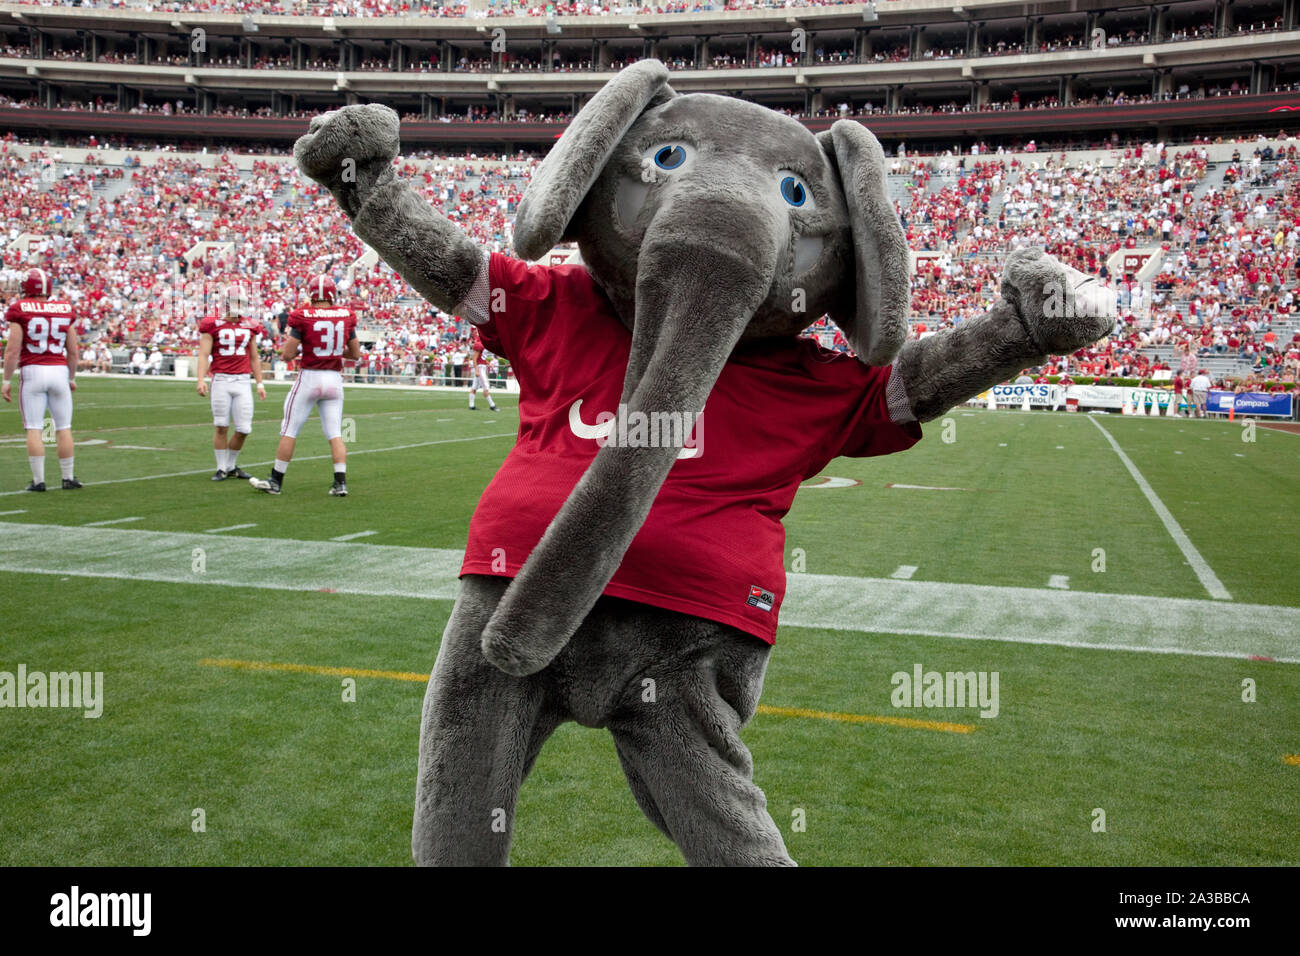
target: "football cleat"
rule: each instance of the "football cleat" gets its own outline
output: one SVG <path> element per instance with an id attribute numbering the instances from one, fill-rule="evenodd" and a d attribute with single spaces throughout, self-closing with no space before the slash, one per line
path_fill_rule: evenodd
<path id="1" fill-rule="evenodd" d="M 248 473 L 241 468 L 238 467 L 226 472 L 226 477 L 230 477 L 242 480 L 251 480 L 254 476 Z"/>
<path id="2" fill-rule="evenodd" d="M 332 485 L 329 491 L 330 496 L 345 497 L 348 495 L 348 490 L 346 482 L 340 482 L 336 481 Z"/>
<path id="3" fill-rule="evenodd" d="M 73 490 L 82 488 L 83 484 L 75 477 L 62 479 L 62 490 Z"/>
<path id="4" fill-rule="evenodd" d="M 274 495 L 281 495 L 281 484 L 273 479 L 262 480 L 255 478 L 250 478 L 249 483 L 254 489 Z"/>
<path id="5" fill-rule="evenodd" d="M 44 482 L 37 482 L 33 481 L 24 490 L 28 492 L 46 492 L 46 486 Z"/>
<path id="6" fill-rule="evenodd" d="M 222 469 L 217 469 L 212 476 L 210 480 L 215 481 L 221 481 L 226 479 L 230 475 Z"/>
<path id="7" fill-rule="evenodd" d="M 477 407 L 472 405 L 468 407 L 468 410 L 473 411 L 477 411 Z"/>

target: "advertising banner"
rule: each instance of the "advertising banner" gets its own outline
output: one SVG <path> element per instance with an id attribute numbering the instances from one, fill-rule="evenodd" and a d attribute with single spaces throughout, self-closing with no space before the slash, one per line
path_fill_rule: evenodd
<path id="1" fill-rule="evenodd" d="M 1031 406 L 1055 406 L 1064 404 L 1061 386 L 1043 384 L 1035 385 L 999 385 L 992 389 L 994 400 L 1000 405 L 1021 406 L 1027 396 Z"/>
<path id="2" fill-rule="evenodd" d="M 1093 408 L 1120 409 L 1123 404 L 1123 389 L 1117 386 L 1071 385 L 1066 388 L 1066 398 L 1076 400 L 1081 408 Z"/>
<path id="3" fill-rule="evenodd" d="M 1293 416 L 1293 396 L 1289 394 L 1247 392 L 1236 394 L 1230 392 L 1213 390 L 1209 393 L 1207 409 L 1210 413 L 1227 414 L 1235 409 L 1235 414 L 1239 416 L 1259 416 L 1289 418 Z"/>

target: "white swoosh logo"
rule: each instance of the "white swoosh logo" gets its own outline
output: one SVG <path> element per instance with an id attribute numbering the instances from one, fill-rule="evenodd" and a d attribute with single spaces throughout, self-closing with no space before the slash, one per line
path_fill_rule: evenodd
<path id="1" fill-rule="evenodd" d="M 571 406 L 569 410 L 568 423 L 573 434 L 578 438 L 592 440 L 609 437 L 615 426 L 613 418 L 601 425 L 589 425 L 584 422 L 579 411 L 584 400 L 578 398 Z"/>
<path id="2" fill-rule="evenodd" d="M 583 400 L 578 398 L 570 407 L 568 415 L 568 424 L 571 431 L 576 437 L 586 440 L 594 440 L 608 438 L 614 431 L 616 424 L 616 420 L 612 418 L 602 424 L 596 425 L 589 425 L 582 418 L 580 410 Z M 702 447 L 684 447 L 679 450 L 676 458 L 680 460 L 698 457 L 702 454 Z"/>

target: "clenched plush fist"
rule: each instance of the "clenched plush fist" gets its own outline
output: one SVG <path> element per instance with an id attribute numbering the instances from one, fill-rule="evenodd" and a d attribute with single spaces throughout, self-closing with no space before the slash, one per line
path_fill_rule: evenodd
<path id="1" fill-rule="evenodd" d="M 368 196 L 375 188 L 394 178 L 392 162 L 399 152 L 399 116 L 391 109 L 378 103 L 347 107 L 322 114 L 312 119 L 307 133 L 295 142 L 294 155 L 298 166 L 305 175 L 329 189 L 349 217 L 355 217 Z"/>
<path id="2" fill-rule="evenodd" d="M 1096 341 L 1111 332 L 1117 317 L 1116 293 L 1101 284 L 1098 279 L 1067 266 L 1036 248 L 1015 250 L 1008 258 L 1002 281 L 1002 296 L 1014 305 L 1027 334 L 1041 354 L 1067 355 Z"/>

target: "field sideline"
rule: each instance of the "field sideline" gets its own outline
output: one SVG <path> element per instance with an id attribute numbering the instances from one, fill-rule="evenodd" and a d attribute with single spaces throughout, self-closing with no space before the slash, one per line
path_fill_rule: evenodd
<path id="1" fill-rule="evenodd" d="M 1289 523 L 1300 508 L 1300 435 L 1230 423 L 956 409 L 910 452 L 882 459 L 839 460 L 799 495 L 786 525 L 790 590 L 760 712 L 745 734 L 775 818 L 802 864 L 1089 863 L 1115 864 L 1296 863 L 1294 813 L 1300 791 L 1300 658 L 1300 599 Z M 356 703 L 342 702 L 339 672 L 428 674 L 449 609 L 470 513 L 514 437 L 516 396 L 499 394 L 500 412 L 466 410 L 463 392 L 362 389 L 349 391 L 344 416 L 353 420 L 348 499 L 330 499 L 325 443 L 314 420 L 305 427 L 281 498 L 258 495 L 241 482 L 212 483 L 211 424 L 191 382 L 81 379 L 74 425 L 80 493 L 15 494 L 29 479 L 15 404 L 0 407 L 0 564 L 7 609 L 0 669 L 104 671 L 105 715 L 94 721 L 65 710 L 0 710 L 19 732 L 0 734 L 0 863 L 407 863 L 420 681 L 358 675 Z M 514 862 L 676 864 L 677 851 L 639 816 L 605 734 L 566 725 L 547 746 L 521 796 Z M 890 675 L 914 668 L 1000 673 L 1001 703 L 994 720 L 965 708 L 894 709 Z M 285 385 L 270 383 L 240 465 L 262 476 L 273 454 Z M 934 733 L 924 722 L 974 726 L 971 733 Z M 202 807 L 208 831 L 191 832 L 191 810 Z M 1107 832 L 1092 831 L 1094 809 L 1106 810 Z M 1257 701 L 1242 702 L 1242 680 L 1255 681 Z M 46 480 L 59 474 L 50 448 Z"/>

